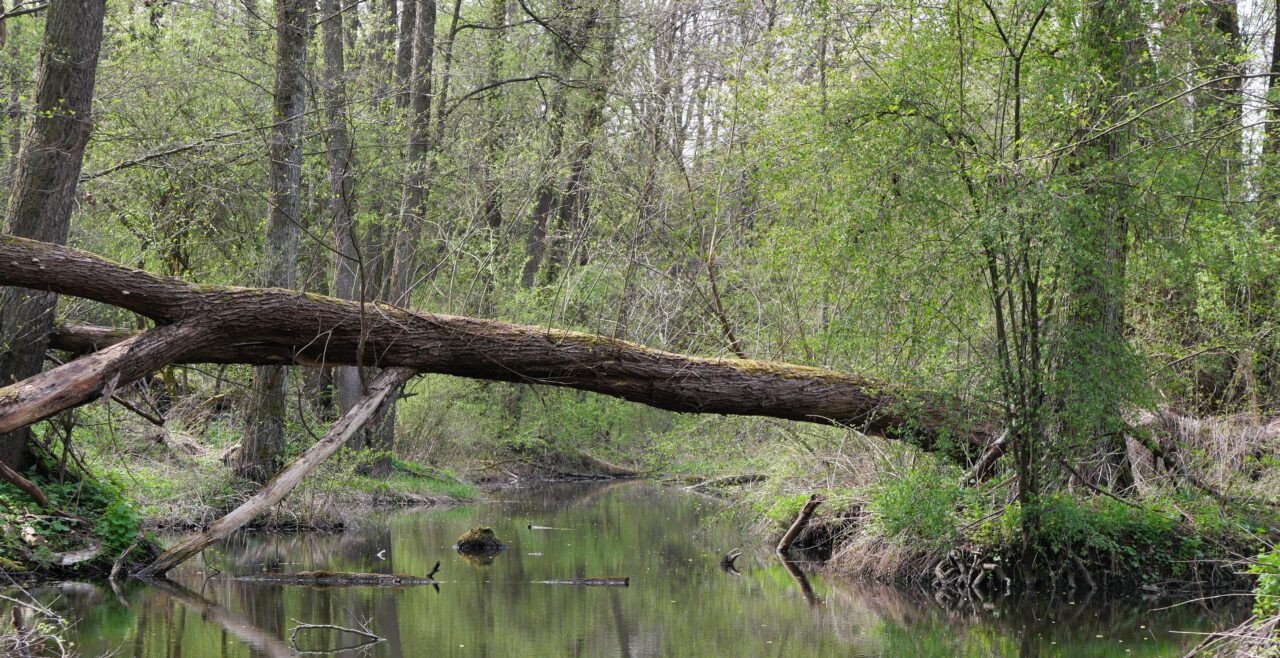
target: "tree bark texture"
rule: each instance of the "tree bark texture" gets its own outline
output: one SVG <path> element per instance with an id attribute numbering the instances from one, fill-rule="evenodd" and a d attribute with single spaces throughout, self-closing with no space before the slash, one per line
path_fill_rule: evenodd
<path id="1" fill-rule="evenodd" d="M 105 12 L 105 0 L 52 0 L 46 12 L 44 34 L 34 80 L 35 101 L 24 127 L 2 228 L 4 233 L 59 244 L 66 244 L 85 147 L 92 131 L 91 106 Z M 0 292 L 0 385 L 31 377 L 42 369 L 47 336 L 53 325 L 56 296 L 41 292 L 7 289 Z M 27 431 L 0 436 L 0 460 L 20 471 L 26 464 Z"/>
<path id="2" fill-rule="evenodd" d="M 396 303 L 404 305 L 411 290 L 417 262 L 417 243 L 421 236 L 428 195 L 431 143 L 432 91 L 432 75 L 435 38 L 436 9 L 434 0 L 417 0 L 413 55 L 410 73 L 409 118 L 405 176 L 402 191 L 389 298 Z"/>
<path id="3" fill-rule="evenodd" d="M 898 386 L 873 378 L 785 363 L 686 356 L 596 335 L 484 319 L 413 312 L 385 304 L 365 304 L 287 290 L 196 285 L 124 267 L 75 249 L 7 236 L 0 239 L 0 283 L 77 296 L 124 308 L 152 319 L 161 326 L 50 371 L 39 387 L 27 382 L 0 389 L 0 431 L 8 431 L 100 397 L 111 380 L 119 387 L 166 363 L 182 361 L 204 351 L 232 351 L 240 344 L 256 359 L 270 348 L 302 365 L 347 365 L 357 363 L 492 380 L 540 384 L 588 390 L 678 412 L 754 415 L 852 427 L 866 433 L 906 441 L 922 449 L 941 452 L 959 463 L 970 464 L 995 437 L 990 412 L 980 404 Z M 194 332 L 175 341 L 171 332 Z"/>
<path id="4" fill-rule="evenodd" d="M 269 198 L 270 208 L 260 279 L 264 286 L 295 287 L 301 217 L 300 191 L 303 123 L 305 110 L 307 41 L 309 36 L 310 2 L 303 0 L 278 0 L 276 6 L 276 76 L 274 86 L 274 123 L 268 144 L 270 191 Z M 285 445 L 285 412 L 287 408 L 287 372 L 278 366 L 263 366 L 256 369 L 252 397 L 246 417 L 246 429 L 235 462 L 236 473 L 256 481 L 263 481 L 277 470 Z"/>

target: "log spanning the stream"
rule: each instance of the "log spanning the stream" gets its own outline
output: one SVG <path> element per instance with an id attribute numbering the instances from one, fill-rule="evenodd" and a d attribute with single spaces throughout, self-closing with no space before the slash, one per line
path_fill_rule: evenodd
<path id="1" fill-rule="evenodd" d="M 843 426 L 946 454 L 959 463 L 970 464 L 990 445 L 996 432 L 992 414 L 984 406 L 867 377 L 788 363 L 688 356 L 598 335 L 475 318 L 415 312 L 381 303 L 364 304 L 294 291 L 191 284 L 119 265 L 83 251 L 4 235 L 0 240 L 0 283 L 85 298 L 126 309 L 154 320 L 158 327 L 138 333 L 69 327 L 56 336 L 61 344 L 98 350 L 51 370 L 0 390 L 0 434 L 100 398 L 122 385 L 172 363 L 205 361 L 323 366 L 356 365 L 409 368 L 415 371 L 588 390 L 678 412 L 754 415 Z"/>
<path id="2" fill-rule="evenodd" d="M 0 389 L 0 435 L 90 401 L 110 398 L 118 388 L 170 364 L 204 361 L 253 364 L 276 363 L 308 366 L 362 365 L 385 369 L 329 433 L 240 507 L 171 549 L 141 572 L 157 577 L 245 524 L 278 501 L 358 430 L 393 391 L 419 372 L 574 388 L 605 394 L 671 411 L 763 416 L 849 427 L 944 454 L 960 464 L 992 463 L 1000 449 L 990 411 L 979 405 L 862 376 L 785 363 L 682 355 L 604 336 L 475 318 L 415 312 L 385 304 L 365 304 L 288 290 L 198 285 L 129 268 L 69 247 L 0 235 L 0 283 L 85 298 L 135 312 L 156 322 L 155 328 L 135 333 L 106 329 L 68 327 L 55 336 L 60 344 L 86 354 L 55 368 Z M 25 489 L 38 489 L 12 470 L 0 469 L 0 477 Z"/>

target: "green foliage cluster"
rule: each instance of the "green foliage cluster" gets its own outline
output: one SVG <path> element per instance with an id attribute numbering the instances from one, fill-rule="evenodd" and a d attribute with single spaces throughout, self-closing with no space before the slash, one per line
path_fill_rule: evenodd
<path id="1" fill-rule="evenodd" d="M 8 570 L 57 569 L 56 559 L 59 554 L 86 549 L 97 544 L 101 549 L 94 558 L 78 568 L 98 568 L 109 566 L 118 555 L 141 538 L 141 513 L 126 494 L 124 485 L 113 477 L 56 480 L 33 468 L 27 475 L 48 497 L 52 506 L 50 510 L 41 509 L 23 492 L 7 482 L 0 484 L 0 566 Z"/>
<path id="2" fill-rule="evenodd" d="M 895 476 L 887 475 L 870 488 L 868 508 L 877 526 L 885 536 L 899 542 L 916 544 L 928 550 L 946 549 L 963 540 L 961 531 L 964 523 L 978 511 L 979 494 L 976 489 L 962 485 L 962 475 L 958 469 L 934 464 L 909 467 Z"/>
<path id="3" fill-rule="evenodd" d="M 1254 607 L 1254 615 L 1260 619 L 1272 618 L 1280 614 L 1280 550 L 1272 550 L 1258 555 L 1254 563 L 1250 568 L 1250 573 L 1255 574 L 1258 578 L 1254 593 L 1255 598 Z"/>

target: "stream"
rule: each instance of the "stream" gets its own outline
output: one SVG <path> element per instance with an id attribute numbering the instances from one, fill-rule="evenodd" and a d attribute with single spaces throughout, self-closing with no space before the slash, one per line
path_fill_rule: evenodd
<path id="1" fill-rule="evenodd" d="M 1224 627 L 1248 615 L 1246 600 L 1168 606 L 1177 601 L 1093 597 L 965 602 L 944 607 L 925 592 L 828 578 L 802 563 L 805 585 L 753 536 L 728 519 L 716 500 L 645 481 L 552 484 L 505 490 L 494 501 L 450 508 L 371 513 L 357 529 L 342 533 L 242 532 L 171 575 L 175 585 L 155 585 L 129 580 L 114 588 L 105 583 L 60 583 L 32 589 L 31 594 L 76 623 L 71 638 L 82 656 L 203 657 L 322 655 L 383 657 L 450 656 L 540 657 L 773 656 L 1035 657 L 1180 656 L 1202 638 L 1193 633 Z M 425 575 L 440 560 L 439 584 L 396 587 L 317 587 L 235 579 L 267 573 L 317 570 Z M 450 548 L 459 535 L 475 525 L 491 526 L 510 548 L 489 560 L 466 560 Z M 629 587 L 586 587 L 538 582 L 609 576 L 630 576 Z M 364 628 L 383 639 L 354 649 L 367 639 L 354 633 L 307 627 L 290 636 L 298 623 Z M 721 569 L 719 557 L 733 548 L 743 549 L 736 574 Z"/>

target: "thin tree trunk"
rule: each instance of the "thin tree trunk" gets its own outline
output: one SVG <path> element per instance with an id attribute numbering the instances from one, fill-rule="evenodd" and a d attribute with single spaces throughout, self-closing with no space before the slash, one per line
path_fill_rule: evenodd
<path id="1" fill-rule="evenodd" d="M 354 176 L 355 161 L 347 124 L 344 53 L 344 24 L 339 0 L 323 0 L 323 12 L 334 17 L 322 23 L 324 96 L 326 107 L 325 138 L 330 190 L 330 209 L 334 239 L 334 297 L 347 300 L 361 300 L 357 286 L 360 257 L 354 217 L 355 201 Z M 334 370 L 333 383 L 340 413 L 348 411 L 362 392 L 361 374 L 356 367 L 339 367 Z"/>
<path id="2" fill-rule="evenodd" d="M 504 141 L 503 114 L 503 91 L 499 86 L 489 90 L 485 108 L 485 121 L 483 141 L 483 176 L 481 187 L 483 219 L 489 230 L 489 247 L 486 259 L 488 271 L 484 281 L 484 294 L 479 306 L 481 315 L 492 315 L 495 305 L 493 296 L 498 284 L 501 261 L 506 252 L 506 239 L 500 232 L 503 222 L 502 195 L 497 174 L 499 159 Z M 500 28 L 506 21 L 508 0 L 489 0 L 489 22 L 491 27 L 486 45 L 487 67 L 486 85 L 497 85 L 502 78 L 502 59 L 505 48 L 505 30 Z"/>
<path id="3" fill-rule="evenodd" d="M 58 244 L 66 244 L 85 147 L 92 131 L 91 107 L 105 12 L 105 0 L 57 0 L 50 3 L 45 16 L 45 30 L 34 80 L 35 102 L 25 124 L 2 228 L 8 234 Z M 53 325 L 56 295 L 4 288 L 0 295 L 0 385 L 32 377 L 42 369 L 48 334 Z M 16 471 L 28 465 L 26 429 L 0 436 L 0 459 Z"/>
<path id="4" fill-rule="evenodd" d="M 1267 83 L 1268 99 L 1267 119 L 1269 120 L 1265 128 L 1264 151 L 1270 154 L 1280 154 L 1280 0 L 1275 0 L 1273 14 L 1274 20 L 1273 39 L 1269 69 L 1270 76 Z"/>
<path id="5" fill-rule="evenodd" d="M 543 158 L 543 174 L 536 192 L 536 199 L 526 236 L 525 259 L 521 274 L 521 284 L 526 288 L 532 288 L 536 285 L 539 271 L 547 251 L 549 223 L 551 216 L 558 209 L 561 192 L 558 174 L 565 135 L 565 125 L 568 106 L 568 87 L 558 80 L 554 85 L 548 108 L 547 120 L 549 133 L 546 152 Z M 557 72 L 563 80 L 567 80 L 572 77 L 572 52 L 569 45 L 563 41 L 559 33 L 548 34 L 553 42 L 552 52 Z M 576 31 L 576 25 L 560 28 L 572 32 Z"/>
<path id="6" fill-rule="evenodd" d="M 277 120 L 272 129 L 268 145 L 270 188 L 270 214 L 268 219 L 260 280 L 267 287 L 295 288 L 301 218 L 301 191 L 302 135 L 305 107 L 306 81 L 305 76 L 311 2 L 304 0 L 279 0 L 276 4 L 276 73 L 274 93 L 274 115 Z M 234 464 L 238 475 L 260 482 L 264 481 L 278 470 L 285 446 L 285 419 L 288 373 L 280 366 L 264 366 L 256 369 L 252 398 L 246 418 L 245 432 Z"/>
<path id="7" fill-rule="evenodd" d="M 485 176 L 483 186 L 483 210 L 485 221 L 491 230 L 495 231 L 502 226 L 502 205 L 498 182 L 494 173 L 502 143 L 502 106 L 503 92 L 499 87 L 488 91 L 487 118 L 484 140 L 485 166 Z M 497 26 L 505 25 L 508 0 L 490 0 L 489 21 L 492 27 L 487 42 L 487 85 L 495 85 L 501 80 L 502 64 L 505 42 L 505 31 Z"/>

